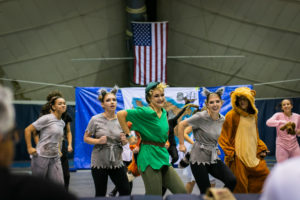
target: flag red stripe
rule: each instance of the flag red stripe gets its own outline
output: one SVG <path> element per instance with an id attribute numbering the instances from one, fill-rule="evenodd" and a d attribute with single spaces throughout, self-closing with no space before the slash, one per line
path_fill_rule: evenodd
<path id="1" fill-rule="evenodd" d="M 141 84 L 141 72 L 142 74 L 141 70 L 141 66 L 142 68 L 141 63 L 141 49 L 139 46 L 139 67 L 138 65 L 139 71 L 139 80 L 138 84 Z"/>
<path id="2" fill-rule="evenodd" d="M 136 46 L 134 46 L 134 53 L 135 57 L 134 62 L 134 70 L 133 74 L 134 72 L 133 77 L 134 83 L 136 83 L 136 71 L 137 65 L 136 52 L 136 48 L 139 48 Z"/>
<path id="3" fill-rule="evenodd" d="M 147 68 L 146 70 L 146 64 L 147 60 L 145 59 L 147 59 L 147 55 L 146 50 L 148 48 L 144 47 L 144 77 L 143 84 L 141 85 L 145 85 L 146 81 L 146 77 L 147 71 L 146 72 Z"/>
<path id="4" fill-rule="evenodd" d="M 152 53 L 151 55 L 152 59 L 151 61 L 152 65 L 152 72 L 153 70 L 151 77 L 152 75 L 152 80 L 151 80 L 152 82 L 156 80 L 156 59 L 157 61 L 156 56 L 156 40 L 155 29 L 155 25 L 152 25 L 153 29 L 152 27 L 152 42 L 151 40 L 152 44 L 151 48 L 152 50 L 151 49 Z"/>
<path id="5" fill-rule="evenodd" d="M 140 70 L 139 67 L 141 66 L 139 65 L 140 61 L 139 58 L 140 54 L 140 50 L 139 52 L 140 47 L 138 45 L 135 52 L 136 54 L 136 72 L 135 83 L 137 84 L 141 84 L 139 83 L 139 79 L 140 75 L 139 77 Z"/>
<path id="6" fill-rule="evenodd" d="M 157 25 L 156 23 L 154 27 L 155 27 L 154 33 L 155 31 L 155 48 L 156 46 L 155 51 L 155 56 L 156 58 L 155 61 L 156 59 L 155 70 L 156 68 L 155 73 L 155 81 L 157 81 L 158 77 L 158 58 L 157 60 L 158 52 L 157 48 L 158 50 L 157 46 L 158 44 L 157 37 Z"/>
<path id="7" fill-rule="evenodd" d="M 167 83 L 167 57 L 168 53 L 167 55 L 167 49 L 168 35 L 168 30 L 167 32 L 168 28 L 168 23 L 166 23 L 166 27 L 165 34 L 166 34 L 165 41 L 166 46 L 164 47 L 166 48 L 165 53 L 166 56 L 165 57 L 166 61 L 165 66 L 165 76 L 164 74 L 165 78 L 165 82 Z"/>
<path id="8" fill-rule="evenodd" d="M 161 28 L 160 30 L 161 40 L 161 56 L 160 54 L 161 58 L 161 79 L 158 81 L 162 82 L 163 80 L 163 75 L 164 77 L 163 71 L 164 73 L 163 68 L 164 65 L 163 60 L 164 62 L 163 56 L 164 52 L 162 51 L 164 50 L 163 47 L 164 43 L 163 45 L 164 41 L 163 34 L 163 23 L 160 24 Z"/>
<path id="9" fill-rule="evenodd" d="M 149 81 L 152 82 L 152 47 L 150 47 L 149 50 L 150 61 L 149 66 L 149 72 L 150 74 Z"/>

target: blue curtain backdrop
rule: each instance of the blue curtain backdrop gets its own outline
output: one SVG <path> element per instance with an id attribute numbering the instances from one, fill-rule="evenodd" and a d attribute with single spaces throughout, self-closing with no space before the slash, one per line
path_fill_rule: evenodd
<path id="1" fill-rule="evenodd" d="M 78 169 L 83 169 L 90 168 L 90 160 L 92 148 L 92 145 L 87 144 L 83 142 L 83 137 L 84 133 L 89 121 L 92 116 L 103 112 L 102 108 L 99 101 L 97 100 L 99 87 L 81 87 L 83 88 L 78 87 L 75 92 L 76 98 L 75 96 L 76 102 L 76 123 L 75 128 L 76 132 L 74 162 L 74 167 Z M 224 103 L 222 108 L 221 113 L 225 115 L 231 108 L 230 99 L 230 93 L 237 88 L 242 86 L 252 88 L 252 85 L 239 85 L 235 86 L 226 86 L 223 96 Z M 117 98 L 118 104 L 117 111 L 124 109 L 124 104 L 122 94 L 120 90 L 118 91 Z M 205 97 L 201 95 L 202 89 L 201 87 L 198 92 L 199 96 L 199 104 L 202 108 L 205 98 Z M 217 90 L 220 87 L 207 87 L 207 89 L 213 92 Z M 224 156 L 224 153 L 222 151 L 221 160 Z M 109 90 L 112 88 L 103 88 Z"/>

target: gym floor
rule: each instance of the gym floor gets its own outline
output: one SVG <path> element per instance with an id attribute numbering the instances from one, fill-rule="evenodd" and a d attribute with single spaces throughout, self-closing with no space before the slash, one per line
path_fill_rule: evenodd
<path id="1" fill-rule="evenodd" d="M 94 185 L 90 170 L 72 170 L 73 163 L 70 159 L 70 174 L 71 176 L 69 189 L 71 193 L 75 194 L 78 198 L 89 197 L 94 197 L 95 193 Z M 27 161 L 23 162 L 15 162 L 12 166 L 12 172 L 14 173 L 31 174 L 30 166 L 30 162 Z M 133 182 L 132 194 L 145 194 L 144 185 L 141 177 L 137 177 Z M 271 156 L 266 158 L 269 169 L 273 167 L 276 162 L 274 157 Z M 186 185 L 187 179 L 183 173 L 183 169 L 175 168 L 179 175 L 182 179 Z M 114 187 L 114 185 L 109 178 L 108 182 L 107 195 Z M 195 194 L 201 194 L 196 184 L 192 193 Z M 223 183 L 216 179 L 216 187 L 223 187 Z M 168 190 L 165 195 L 172 194 Z"/>

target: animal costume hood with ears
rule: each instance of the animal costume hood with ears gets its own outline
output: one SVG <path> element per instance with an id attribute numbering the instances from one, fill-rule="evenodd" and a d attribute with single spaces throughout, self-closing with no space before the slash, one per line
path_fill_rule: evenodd
<path id="1" fill-rule="evenodd" d="M 247 87 L 241 87 L 236 89 L 230 94 L 231 98 L 231 102 L 232 106 L 235 111 L 243 116 L 257 116 L 258 112 L 258 111 L 255 105 L 255 99 L 256 91 L 251 89 Z M 238 107 L 238 98 L 240 97 L 243 96 L 249 100 L 249 105 L 250 107 L 247 112 Z"/>
<path id="2" fill-rule="evenodd" d="M 220 137 L 219 136 L 218 142 L 225 154 L 224 160 L 227 166 L 229 167 L 236 177 L 237 181 L 234 191 L 236 193 L 260 193 L 262 189 L 264 181 L 269 173 L 269 170 L 265 161 L 260 157 L 262 152 L 269 150 L 261 139 L 260 140 L 257 124 L 257 110 L 255 106 L 255 91 L 245 87 L 240 87 L 231 93 L 231 101 L 233 108 L 226 114 Z M 239 96 L 243 96 L 249 100 L 249 104 L 247 112 L 238 107 L 236 103 Z M 251 128 L 246 129 L 245 125 L 251 126 Z M 243 132 L 241 127 L 244 127 Z M 252 174 L 250 179 L 249 174 Z"/>

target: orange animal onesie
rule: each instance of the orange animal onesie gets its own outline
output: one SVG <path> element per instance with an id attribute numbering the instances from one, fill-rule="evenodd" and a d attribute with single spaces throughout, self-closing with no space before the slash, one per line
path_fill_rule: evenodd
<path id="1" fill-rule="evenodd" d="M 234 190 L 235 193 L 260 193 L 262 189 L 264 181 L 269 173 L 269 169 L 267 168 L 266 161 L 259 154 L 267 151 L 267 148 L 263 141 L 259 138 L 257 123 L 257 109 L 255 106 L 254 97 L 256 92 L 246 87 L 240 87 L 231 93 L 231 102 L 233 109 L 226 114 L 220 137 L 219 137 L 218 141 L 225 154 L 225 162 L 233 172 L 237 180 L 237 184 Z M 248 98 L 248 108 L 247 112 L 241 109 L 237 100 L 242 96 Z"/>

